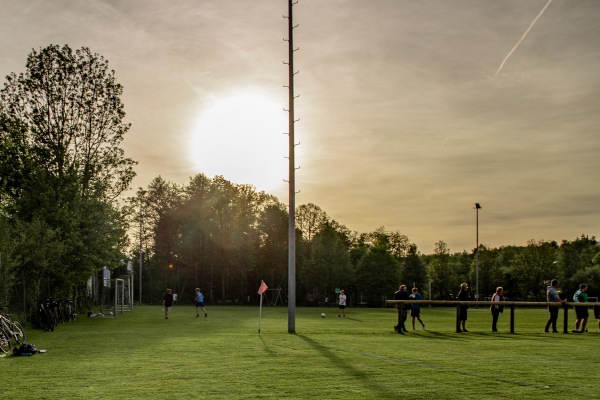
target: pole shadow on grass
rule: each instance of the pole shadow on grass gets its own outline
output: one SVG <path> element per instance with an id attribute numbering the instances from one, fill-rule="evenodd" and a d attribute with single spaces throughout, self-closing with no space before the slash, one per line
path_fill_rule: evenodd
<path id="1" fill-rule="evenodd" d="M 358 318 L 346 316 L 346 317 L 340 319 L 342 319 L 349 320 L 359 322 L 364 322 L 364 320 Z"/>
<path id="2" fill-rule="evenodd" d="M 275 356 L 276 354 L 276 352 L 272 350 L 271 349 L 264 340 L 264 339 L 259 333 L 259 337 L 263 345 L 265 351 L 271 356 Z"/>
<path id="3" fill-rule="evenodd" d="M 519 334 L 512 334 L 508 332 L 498 332 L 494 333 L 490 332 L 483 332 L 471 331 L 467 333 L 453 332 L 444 332 L 429 330 L 425 331 L 409 332 L 399 336 L 400 341 L 404 336 L 409 337 L 418 337 L 424 340 L 437 340 L 442 341 L 446 340 L 451 341 L 462 341 L 460 342 L 468 341 L 472 338 L 495 340 L 513 340 L 521 338 L 531 339 L 530 336 Z M 395 332 L 393 336 L 398 336 Z"/>
<path id="4" fill-rule="evenodd" d="M 424 363 L 424 362 L 370 353 L 354 350 L 345 349 L 321 344 L 303 335 L 296 335 L 306 343 L 318 349 L 328 358 L 337 363 L 334 365 L 341 365 L 341 359 L 335 355 L 335 352 L 342 352 L 362 356 L 370 357 L 392 362 L 396 363 L 412 365 L 428 369 L 440 370 L 460 374 L 477 377 L 483 379 L 489 379 L 497 381 L 509 383 L 520 386 L 531 387 L 547 390 L 551 386 L 520 380 L 507 378 L 501 376 L 483 373 L 476 371 L 465 370 L 433 364 Z M 355 378 L 367 378 L 366 374 L 359 370 L 344 362 L 342 368 L 348 369 Z M 379 385 L 371 384 L 374 391 L 382 389 Z"/>
<path id="5" fill-rule="evenodd" d="M 323 345 L 303 335 L 297 334 L 295 335 L 309 345 L 316 349 L 326 358 L 332 361 L 333 365 L 350 374 L 354 378 L 360 381 L 374 393 L 377 398 L 395 398 L 399 393 L 382 390 L 381 384 L 370 381 L 368 374 L 364 371 L 345 361 L 342 358 L 335 354 L 338 350 L 338 349 Z"/>

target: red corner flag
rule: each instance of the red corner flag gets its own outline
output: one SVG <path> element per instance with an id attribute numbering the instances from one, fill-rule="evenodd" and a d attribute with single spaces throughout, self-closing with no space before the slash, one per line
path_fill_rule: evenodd
<path id="1" fill-rule="evenodd" d="M 269 288 L 263 280 L 261 280 L 261 284 L 259 290 L 258 289 L 258 294 L 261 295 Z"/>

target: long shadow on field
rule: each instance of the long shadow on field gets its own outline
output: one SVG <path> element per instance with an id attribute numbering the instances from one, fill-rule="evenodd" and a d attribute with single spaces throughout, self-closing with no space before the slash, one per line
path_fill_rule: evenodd
<path id="1" fill-rule="evenodd" d="M 383 391 L 380 383 L 374 382 L 371 381 L 368 373 L 359 368 L 357 368 L 352 364 L 346 362 L 341 357 L 337 356 L 333 350 L 303 335 L 296 334 L 298 337 L 319 351 L 323 356 L 332 361 L 335 366 L 346 373 L 348 373 L 354 378 L 360 381 L 374 393 L 376 398 L 394 398 L 398 396 L 398 393 L 387 391 Z"/>
<path id="2" fill-rule="evenodd" d="M 496 375 L 475 371 L 428 363 L 407 359 L 383 356 L 376 354 L 360 352 L 331 347 L 321 344 L 302 335 L 297 336 L 315 348 L 316 348 L 328 358 L 334 361 L 335 365 L 348 371 L 356 378 L 359 379 L 376 394 L 378 398 L 392 398 L 392 396 L 398 397 L 398 394 L 384 391 L 381 390 L 381 386 L 369 381 L 368 375 L 362 371 L 343 361 L 335 355 L 335 351 L 341 351 L 353 354 L 359 354 L 408 365 L 412 365 L 434 370 L 460 374 L 499 382 L 503 382 L 526 387 L 533 387 L 544 390 L 549 389 L 548 385 L 516 379 L 507 378 L 501 375 Z M 460 333 L 455 335 L 460 337 Z M 452 335 L 444 335 L 449 337 Z"/>
<path id="3" fill-rule="evenodd" d="M 347 317 L 349 316 L 345 317 L 345 319 L 353 321 L 362 322 L 364 322 L 364 320 L 358 318 L 352 317 Z"/>
<path id="4" fill-rule="evenodd" d="M 265 352 L 272 356 L 275 356 L 276 354 L 265 342 L 262 336 L 261 337 L 259 333 L 259 337 L 263 345 Z"/>
<path id="5" fill-rule="evenodd" d="M 453 332 L 442 332 L 430 330 L 425 331 L 411 332 L 404 334 L 407 336 L 416 336 L 425 340 L 440 340 L 463 341 L 472 340 L 469 338 L 477 338 L 495 340 L 513 340 L 521 336 L 517 334 L 509 334 L 508 332 L 502 333 L 476 332 L 461 333 Z"/>

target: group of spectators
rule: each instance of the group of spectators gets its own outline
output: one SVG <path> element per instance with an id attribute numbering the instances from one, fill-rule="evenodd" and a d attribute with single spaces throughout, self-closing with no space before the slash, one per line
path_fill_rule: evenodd
<path id="1" fill-rule="evenodd" d="M 587 284 L 584 283 L 579 286 L 579 290 L 573 295 L 573 301 L 577 303 L 582 303 L 581 306 L 574 306 L 576 314 L 575 329 L 571 332 L 576 333 L 582 333 L 587 332 L 587 323 L 589 316 L 588 306 L 583 304 L 588 302 L 587 289 Z M 504 300 L 502 287 L 498 287 L 490 300 L 494 303 L 490 307 L 492 318 L 492 332 L 497 332 L 497 325 L 499 314 L 503 312 L 503 308 L 502 301 Z M 411 296 L 408 293 L 406 285 L 402 284 L 394 296 L 394 300 L 422 300 L 422 297 L 417 288 L 413 288 Z M 560 306 L 548 306 L 550 316 L 545 327 L 545 331 L 547 334 L 552 326 L 552 332 L 557 333 L 557 322 Z M 559 303 L 564 304 L 566 300 L 560 298 L 557 288 L 558 282 L 555 278 L 547 289 L 547 301 L 550 303 Z M 460 322 L 460 332 L 469 332 L 466 328 L 468 304 L 459 304 L 459 313 L 458 318 Z M 399 319 L 399 324 L 394 327 L 394 332 L 401 333 L 407 332 L 405 325 L 408 315 L 408 305 L 402 307 L 402 314 Z M 420 317 L 420 304 L 416 303 L 410 305 L 413 330 L 416 330 L 415 325 L 415 320 L 419 321 L 425 330 L 425 325 Z M 456 298 L 459 301 L 468 301 L 468 284 L 462 282 L 459 293 Z M 598 331 L 600 334 L 600 306 L 594 306 L 594 311 L 595 317 L 598 321 Z"/>
<path id="2" fill-rule="evenodd" d="M 394 300 L 422 300 L 422 295 L 419 293 L 418 288 L 414 287 L 412 290 L 412 294 L 409 295 L 406 285 L 402 284 L 397 291 L 394 296 Z M 416 330 L 415 323 L 417 319 L 420 323 L 423 330 L 427 329 L 425 324 L 420 317 L 420 309 L 421 305 L 418 303 L 413 303 L 410 308 L 411 309 L 412 325 L 413 330 Z M 405 322 L 408 316 L 408 307 L 402 307 L 402 314 L 399 325 L 394 326 L 394 331 L 401 334 L 408 331 L 405 326 Z"/>
<path id="3" fill-rule="evenodd" d="M 576 333 L 583 333 L 587 332 L 587 323 L 589 316 L 588 306 L 584 305 L 579 306 L 574 306 L 576 314 L 575 329 L 571 332 Z M 560 298 L 557 288 L 559 282 L 555 279 L 551 281 L 551 286 L 548 286 L 547 293 L 547 301 L 550 303 L 559 303 L 563 304 L 567 301 Z M 545 332 L 548 333 L 551 326 L 552 328 L 552 332 L 557 333 L 556 323 L 558 318 L 559 308 L 558 306 L 549 306 L 550 317 L 545 328 Z M 583 283 L 579 285 L 579 290 L 576 291 L 573 297 L 574 302 L 583 304 L 588 302 L 588 297 L 587 292 L 588 288 L 587 284 Z M 598 331 L 600 334 L 600 306 L 594 306 L 594 311 L 595 317 L 598 321 Z"/>

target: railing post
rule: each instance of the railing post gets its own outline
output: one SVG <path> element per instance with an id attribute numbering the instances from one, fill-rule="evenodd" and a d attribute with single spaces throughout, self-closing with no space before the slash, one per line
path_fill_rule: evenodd
<path id="1" fill-rule="evenodd" d="M 460 318 L 460 306 L 461 305 L 457 304 L 456 309 L 456 333 L 461 333 Z"/>
<path id="2" fill-rule="evenodd" d="M 514 334 L 514 304 L 511 304 L 510 309 L 510 333 L 513 334 Z"/>
<path id="3" fill-rule="evenodd" d="M 568 333 L 568 307 L 565 303 L 565 305 L 563 305 L 564 317 L 564 322 L 563 333 Z"/>

